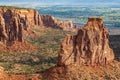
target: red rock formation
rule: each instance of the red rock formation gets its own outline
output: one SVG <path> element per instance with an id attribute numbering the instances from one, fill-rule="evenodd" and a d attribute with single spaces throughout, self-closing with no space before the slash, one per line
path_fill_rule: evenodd
<path id="1" fill-rule="evenodd" d="M 25 51 L 32 52 L 36 52 L 36 48 L 31 45 L 26 43 L 23 38 L 25 38 L 23 37 L 29 33 L 24 34 L 24 33 L 29 31 L 30 29 L 30 27 L 35 26 L 39 26 L 43 25 L 42 22 L 41 18 L 37 11 L 28 9 L 15 9 L 17 8 L 10 9 L 5 7 L 5 8 L 0 7 L 0 42 L 3 42 L 4 44 L 3 43 L 1 48 L 0 46 L 0 50 L 4 52 L 18 52 L 16 51 L 23 52 L 27 52 Z M 32 30 L 31 31 L 32 33 Z M 5 46 L 6 45 L 8 46 Z"/>
<path id="2" fill-rule="evenodd" d="M 0 41 L 1 41 L 5 42 L 8 38 L 7 33 L 6 35 L 5 24 L 3 17 L 0 15 Z"/>
<path id="3" fill-rule="evenodd" d="M 78 31 L 77 35 L 71 36 L 69 36 L 65 37 L 65 38 L 62 43 L 61 46 L 60 52 L 58 58 L 58 64 L 56 65 L 64 65 L 77 64 L 94 65 L 99 65 L 108 63 L 108 62 L 113 60 L 114 59 L 114 55 L 113 50 L 109 47 L 109 43 L 108 39 L 109 35 L 107 30 L 104 25 L 103 20 L 100 18 L 88 18 L 88 22 L 87 23 L 83 28 Z"/>
<path id="4" fill-rule="evenodd" d="M 7 44 L 11 44 L 16 40 L 20 41 L 21 43 L 23 40 L 23 34 L 24 30 L 28 30 L 31 26 L 39 26 L 43 25 L 40 14 L 36 11 L 31 9 L 20 9 L 12 8 L 14 9 L 4 8 L 0 7 L 0 29 L 1 31 L 0 36 L 0 40 L 4 42 L 7 42 Z"/>
<path id="5" fill-rule="evenodd" d="M 42 15 L 41 18 L 42 16 L 43 23 L 45 26 L 59 29 L 71 31 L 75 31 L 76 29 L 76 25 L 75 25 L 71 22 L 70 21 L 66 22 L 60 21 L 56 19 L 52 16 L 48 15 Z"/>
<path id="6" fill-rule="evenodd" d="M 18 41 L 22 42 L 23 40 L 23 33 L 25 30 L 29 32 L 29 30 L 31 31 L 33 30 L 30 30 L 30 27 L 37 26 L 45 26 L 43 25 L 48 26 L 53 28 L 57 28 L 65 30 L 74 30 L 72 29 L 76 27 L 70 22 L 67 22 L 57 21 L 54 17 L 46 15 L 46 16 L 43 15 L 42 17 L 36 10 L 28 9 L 20 9 L 14 8 L 10 9 L 6 7 L 0 7 L 0 31 L 1 29 L 0 36 L 0 41 L 7 42 L 7 44 L 12 44 L 13 42 L 17 40 Z"/>

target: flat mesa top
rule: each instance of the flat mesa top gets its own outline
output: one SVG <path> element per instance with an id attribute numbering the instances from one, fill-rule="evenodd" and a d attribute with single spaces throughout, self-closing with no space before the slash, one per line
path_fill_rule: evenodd
<path id="1" fill-rule="evenodd" d="M 88 18 L 88 21 L 103 21 L 103 19 L 101 18 Z"/>
<path id="2" fill-rule="evenodd" d="M 29 9 L 35 10 L 31 8 L 25 8 L 14 6 L 0 6 L 0 9 L 11 9 L 9 10 L 15 9 L 19 9 L 17 10 L 22 9 L 26 10 Z"/>

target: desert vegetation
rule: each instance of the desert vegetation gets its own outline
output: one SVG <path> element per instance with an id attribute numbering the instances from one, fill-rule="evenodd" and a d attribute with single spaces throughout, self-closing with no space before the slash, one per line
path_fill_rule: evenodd
<path id="1" fill-rule="evenodd" d="M 23 74 L 29 75 L 29 74 L 33 75 L 37 73 L 38 76 L 46 80 L 46 78 L 47 80 L 50 76 L 52 80 L 54 76 L 57 80 L 60 78 L 66 80 L 66 78 L 72 79 L 75 80 L 81 80 L 79 79 L 86 80 L 90 79 L 92 80 L 96 79 L 98 80 L 107 79 L 105 80 L 113 79 L 115 80 L 120 79 L 119 72 L 116 72 L 119 70 L 120 64 L 119 65 L 120 58 L 120 54 L 119 56 L 120 50 L 120 42 L 119 44 L 120 39 L 120 35 L 110 35 L 109 38 L 110 43 L 110 47 L 113 48 L 115 55 L 115 60 L 117 60 L 118 61 L 114 61 L 112 57 L 112 62 L 108 65 L 106 65 L 106 57 L 105 60 L 105 65 L 99 66 L 98 65 L 91 67 L 91 65 L 86 65 L 86 66 L 77 64 L 77 67 L 72 65 L 68 66 L 63 65 L 63 66 L 57 64 L 57 61 L 59 62 L 59 60 L 57 60 L 58 56 L 59 51 L 61 44 L 62 41 L 65 36 L 69 34 L 72 35 L 76 34 L 77 30 L 76 32 L 66 31 L 58 29 L 54 29 L 49 27 L 42 27 L 45 25 L 40 25 L 36 26 L 30 26 L 28 30 L 24 30 L 23 33 L 23 41 L 19 44 L 26 43 L 32 45 L 32 46 L 36 51 L 32 51 L 30 52 L 25 49 L 27 51 L 18 51 L 16 49 L 14 53 L 14 49 L 16 46 L 11 48 L 10 47 L 11 51 L 7 50 L 9 51 L 3 52 L 1 49 L 0 54 L 0 66 L 2 66 L 4 68 L 5 72 L 9 74 L 9 76 L 15 76 L 10 74 L 19 74 L 18 76 L 20 76 L 21 73 L 23 77 L 24 76 L 26 76 Z M 105 10 L 101 11 L 101 8 L 95 8 L 91 9 L 83 7 L 80 9 L 81 8 L 76 8 L 74 9 L 72 6 L 71 11 L 73 12 L 70 12 L 69 7 L 64 7 L 63 6 L 64 10 L 58 10 L 62 8 L 57 7 L 52 9 L 59 13 L 53 13 L 54 15 L 58 14 L 59 16 L 57 16 L 58 18 L 61 17 L 63 20 L 71 19 L 75 19 L 76 17 L 76 21 L 85 23 L 84 22 L 88 16 L 89 15 L 93 16 L 94 14 L 98 16 L 101 15 L 105 18 L 105 23 L 108 24 L 107 21 L 108 19 L 111 25 L 112 20 L 114 20 L 112 15 L 112 17 L 112 18 L 106 15 L 106 17 L 104 11 Z M 104 8 L 107 13 L 106 9 L 107 10 L 108 10 L 108 14 L 113 15 L 111 13 L 111 9 L 109 9 Z M 49 12 L 47 13 L 50 13 L 48 6 L 47 8 L 43 9 Z M 1 41 L 0 46 L 1 47 L 3 47 L 3 43 Z M 69 50 L 68 50 L 69 46 L 68 47 L 66 50 L 71 51 L 71 46 Z M 75 16 L 71 16 L 76 14 L 72 13 L 74 12 L 78 15 Z M 79 15 L 79 10 L 81 10 L 81 15 Z M 83 17 L 85 15 L 83 15 L 85 12 L 87 16 Z M 97 18 L 93 20 L 102 20 Z M 67 37 L 66 41 L 67 41 L 70 43 Z M 4 45 L 5 49 L 7 49 L 6 45 Z M 99 13 L 99 12 L 103 12 L 104 14 Z M 117 17 L 115 22 L 118 21 Z M 68 44 L 69 43 L 65 42 L 64 44 Z M 8 7 L 12 9 L 14 8 L 12 7 Z M 78 9 L 78 13 L 77 11 L 73 11 Z M 62 15 L 66 16 L 63 18 L 61 16 L 64 16 Z M 94 19 L 90 19 L 89 17 L 89 21 Z M 29 80 L 32 80 L 32 78 L 29 78 Z M 15 42 L 17 39 L 16 40 L 12 42 L 15 43 Z M 84 41 L 88 41 L 86 40 L 84 39 Z M 16 44 L 14 44 L 18 46 L 20 46 Z M 76 59 L 74 58 L 72 57 L 72 59 Z M 120 15 L 115 14 L 118 16 Z M 17 47 L 17 48 L 18 49 L 20 47 Z M 85 50 L 85 47 L 84 49 L 81 50 Z M 77 53 L 74 53 L 73 52 L 72 53 L 75 54 Z M 44 10 L 43 13 L 45 13 Z M 70 37 L 69 37 L 70 39 L 72 38 Z M 93 43 L 92 41 L 91 45 Z M 32 47 L 31 46 L 27 46 L 30 47 Z M 24 48 L 23 46 L 22 50 Z M 67 13 L 65 12 L 68 11 Z M 70 52 L 67 53 L 71 53 L 71 52 Z M 110 54 L 109 57 L 111 56 Z"/>
<path id="2" fill-rule="evenodd" d="M 32 27 L 32 31 L 33 30 L 36 32 L 37 36 L 35 37 L 28 37 L 24 38 L 27 42 L 35 46 L 36 48 L 37 46 L 37 52 L 29 53 L 28 52 L 26 53 L 17 52 L 7 53 L 0 52 L 0 66 L 4 67 L 5 68 L 5 72 L 14 74 L 27 74 L 38 73 L 46 70 L 47 69 L 48 69 L 56 65 L 57 58 L 60 46 L 60 44 L 64 37 L 68 34 L 77 34 L 72 32 L 66 31 L 65 31 L 57 29 L 47 28 L 43 28 L 39 29 L 35 27 Z M 118 60 L 120 60 L 119 54 L 120 52 L 119 48 L 120 48 L 119 40 L 120 42 L 120 37 L 119 35 L 115 36 L 116 35 L 110 35 L 109 40 L 110 38 L 110 44 L 114 51 L 116 55 L 116 60 L 120 61 Z"/>
<path id="3" fill-rule="evenodd" d="M 60 44 L 62 40 L 65 36 L 65 35 L 70 34 L 75 34 L 75 33 L 67 31 L 59 30 L 60 29 L 44 28 L 40 28 L 42 29 L 35 27 L 31 27 L 34 32 L 35 32 L 37 36 L 35 37 L 31 37 L 29 36 L 24 38 L 25 42 L 26 41 L 30 44 L 31 44 L 37 48 L 37 52 L 32 52 L 34 53 L 28 52 L 23 52 L 25 53 L 17 52 L 5 52 L 7 53 L 0 52 L 0 66 L 4 67 L 5 68 L 5 72 L 14 74 L 26 74 L 30 73 L 29 74 L 41 72 L 54 66 L 55 66 L 60 46 Z"/>

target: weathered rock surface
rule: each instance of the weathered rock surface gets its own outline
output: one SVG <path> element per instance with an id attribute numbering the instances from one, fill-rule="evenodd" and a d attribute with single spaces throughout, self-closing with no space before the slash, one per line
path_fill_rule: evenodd
<path id="1" fill-rule="evenodd" d="M 0 40 L 4 42 L 8 42 L 5 44 L 9 44 L 7 45 L 11 44 L 16 40 L 22 42 L 23 42 L 23 38 L 24 30 L 30 30 L 28 29 L 32 26 L 38 26 L 43 25 L 42 22 L 41 17 L 38 13 L 37 11 L 28 9 L 14 9 L 0 8 L 0 31 L 1 29 L 0 34 Z"/>
<path id="2" fill-rule="evenodd" d="M 53 16 L 47 15 L 42 15 L 41 18 L 42 16 L 43 24 L 46 25 L 44 26 L 51 27 L 64 30 L 71 31 L 75 31 L 76 29 L 76 25 L 74 25 L 71 21 L 65 22 L 55 19 Z"/>
<path id="3" fill-rule="evenodd" d="M 0 14 L 0 41 L 4 41 L 8 39 L 8 38 L 5 27 L 5 23 L 3 18 Z"/>
<path id="4" fill-rule="evenodd" d="M 102 18 L 88 18 L 88 22 L 87 23 L 83 28 L 78 31 L 77 35 L 71 36 L 66 36 L 61 45 L 60 54 L 59 52 L 58 60 L 58 64 L 56 64 L 60 66 L 63 65 L 68 65 L 73 64 L 80 65 L 78 64 L 93 65 L 97 65 L 106 64 L 111 61 L 113 61 L 114 57 L 114 55 L 113 51 L 109 46 L 109 41 L 108 39 L 109 35 L 107 30 L 104 25 Z"/>
<path id="5" fill-rule="evenodd" d="M 22 42 L 25 40 L 23 38 L 25 34 L 24 35 L 24 31 L 30 32 L 29 31 L 29 30 L 32 31 L 31 28 L 31 27 L 35 26 L 39 27 L 44 26 L 48 26 L 53 28 L 57 28 L 65 30 L 73 30 L 74 27 L 75 29 L 74 25 L 70 22 L 67 22 L 57 21 L 54 17 L 46 15 L 47 16 L 41 15 L 35 10 L 31 9 L 24 9 L 14 8 L 10 9 L 6 7 L 0 7 L 0 41 L 1 41 L 9 45 L 13 44 L 15 40 L 16 42 L 16 40 Z"/>
<path id="6" fill-rule="evenodd" d="M 77 65 L 77 66 L 75 65 L 71 65 L 64 67 L 65 66 L 55 67 L 45 71 L 42 75 L 42 80 L 110 80 L 108 79 L 118 80 L 120 79 L 120 75 L 119 77 L 120 71 L 119 73 L 120 69 L 120 62 L 115 61 L 105 66 L 95 66 L 97 67 L 89 66 Z"/>

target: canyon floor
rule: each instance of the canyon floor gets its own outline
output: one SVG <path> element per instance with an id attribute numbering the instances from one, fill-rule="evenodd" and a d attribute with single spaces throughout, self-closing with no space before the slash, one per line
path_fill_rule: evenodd
<path id="1" fill-rule="evenodd" d="M 9 49 L 5 50 L 1 50 L 0 55 L 0 66 L 4 67 L 5 68 L 5 72 L 7 73 L 14 74 L 32 74 L 36 73 L 41 72 L 51 67 L 55 66 L 60 46 L 60 44 L 63 38 L 68 34 L 76 34 L 74 33 L 69 31 L 65 31 L 57 29 L 47 28 L 41 28 L 33 27 L 32 29 L 36 34 L 36 36 L 32 37 L 34 36 L 28 37 L 30 36 L 25 36 L 25 38 L 24 38 L 27 43 L 27 44 L 32 45 L 33 48 L 30 48 L 34 50 L 30 50 L 26 48 L 25 47 L 27 46 L 23 47 L 24 48 L 18 47 L 20 45 L 16 44 L 18 45 L 14 45 Z M 25 51 L 24 49 L 28 50 L 29 51 Z"/>
<path id="2" fill-rule="evenodd" d="M 120 28 L 110 27 L 107 31 L 104 25 L 102 18 L 88 18 L 88 22 L 87 23 L 83 28 L 78 30 L 78 34 L 77 31 L 77 26 L 72 23 L 71 21 L 65 22 L 59 20 L 54 18 L 53 16 L 47 15 L 42 15 L 38 13 L 38 11 L 31 9 L 25 9 L 21 8 L 9 7 L 2 6 L 1 8 L 0 6 L 0 31 L 1 29 L 0 36 L 0 80 L 120 80 Z M 108 30 L 110 35 L 109 39 L 110 42 L 108 46 Z M 115 60 L 114 57 L 113 50 L 115 54 Z M 70 36 L 70 35 L 74 35 L 75 36 Z M 110 49 L 111 47 L 113 51 Z M 94 66 L 91 64 L 95 64 Z M 107 64 L 108 61 L 109 64 Z M 72 53 L 72 58 L 71 56 Z M 101 64 L 103 63 L 104 65 Z M 110 44 L 110 48 L 109 47 Z"/>
<path id="3" fill-rule="evenodd" d="M 106 66 L 92 67 L 80 66 L 80 67 L 76 69 L 79 70 L 79 73 L 75 73 L 78 71 L 68 71 L 72 69 L 68 69 L 71 68 L 74 70 L 74 67 L 68 67 L 67 72 L 64 71 L 66 70 L 62 67 L 56 67 L 56 63 L 58 54 L 60 48 L 60 44 L 64 37 L 69 34 L 77 34 L 73 32 L 72 32 L 55 29 L 49 28 L 44 28 L 39 29 L 35 27 L 31 29 L 33 30 L 37 33 L 37 37 L 29 37 L 25 38 L 28 43 L 36 47 L 37 52 L 4 52 L 0 52 L 0 66 L 4 67 L 4 71 L 3 74 L 4 78 L 0 78 L 0 79 L 5 80 L 59 80 L 56 78 L 59 78 L 61 80 L 119 80 L 120 78 L 120 56 L 120 45 L 119 40 L 120 42 L 120 36 L 119 31 L 118 29 L 114 30 L 113 29 L 114 33 L 118 33 L 114 35 L 113 32 L 109 31 L 111 32 L 109 38 L 111 49 L 112 47 L 115 53 L 115 61 L 110 64 Z M 50 75 L 49 76 L 49 71 L 53 73 Z M 69 78 L 70 75 L 73 78 Z M 56 75 L 59 74 L 61 75 Z M 54 66 L 54 70 L 53 68 Z"/>

